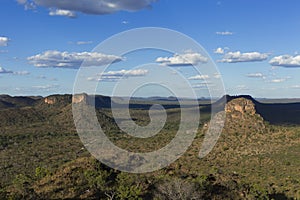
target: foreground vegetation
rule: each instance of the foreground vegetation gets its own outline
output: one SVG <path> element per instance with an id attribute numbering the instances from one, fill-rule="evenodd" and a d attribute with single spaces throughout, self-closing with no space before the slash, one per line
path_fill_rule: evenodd
<path id="1" fill-rule="evenodd" d="M 0 199 L 76 199 L 80 198 L 95 199 L 300 199 L 300 127 L 296 125 L 271 125 L 251 109 L 240 112 L 234 109 L 235 105 L 251 104 L 248 99 L 240 99 L 233 101 L 231 111 L 228 115 L 225 128 L 215 147 L 211 153 L 203 159 L 199 159 L 198 155 L 208 126 L 209 115 L 206 111 L 205 106 L 201 108 L 203 112 L 201 123 L 195 140 L 186 153 L 178 160 L 162 170 L 145 174 L 132 174 L 121 172 L 108 168 L 92 157 L 82 144 L 75 130 L 69 97 L 53 104 L 45 104 L 42 100 L 30 105 L 0 109 L 1 114 L 0 147 Z M 161 133 L 154 137 L 145 140 L 129 137 L 119 130 L 112 119 L 109 108 L 99 108 L 98 113 L 99 121 L 103 126 L 108 137 L 118 146 L 131 151 L 146 152 L 161 148 L 172 139 L 177 130 L 180 110 L 175 107 L 169 109 L 167 123 Z M 148 110 L 132 109 L 131 113 L 136 122 L 142 125 L 149 122 Z"/>

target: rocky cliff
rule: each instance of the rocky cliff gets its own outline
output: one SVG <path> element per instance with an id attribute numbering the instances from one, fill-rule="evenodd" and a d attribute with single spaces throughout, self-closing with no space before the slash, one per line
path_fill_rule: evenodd
<path id="1" fill-rule="evenodd" d="M 58 104 L 65 105 L 70 104 L 72 101 L 72 95 L 52 95 L 44 98 L 44 103 L 50 105 Z"/>
<path id="2" fill-rule="evenodd" d="M 264 123 L 264 119 L 257 112 L 255 102 L 254 103 L 251 99 L 247 99 L 242 97 L 240 98 L 236 98 L 228 102 L 225 107 L 226 117 L 226 122 L 225 126 L 226 128 L 242 130 L 246 132 L 251 131 L 262 132 L 265 127 Z"/>

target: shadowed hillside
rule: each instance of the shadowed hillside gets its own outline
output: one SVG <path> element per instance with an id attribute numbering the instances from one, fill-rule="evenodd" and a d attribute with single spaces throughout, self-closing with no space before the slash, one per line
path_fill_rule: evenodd
<path id="1" fill-rule="evenodd" d="M 15 107 L 21 107 L 32 106 L 40 100 L 43 98 L 41 97 L 12 97 L 8 95 L 0 95 L 0 109 L 10 108 Z"/>

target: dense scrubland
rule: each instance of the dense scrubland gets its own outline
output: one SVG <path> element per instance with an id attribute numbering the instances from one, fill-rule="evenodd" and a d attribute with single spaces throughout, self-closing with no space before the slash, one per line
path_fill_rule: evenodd
<path id="1" fill-rule="evenodd" d="M 72 112 L 72 95 L 54 95 L 46 98 L 40 97 L 13 97 L 1 95 L 0 103 L 0 199 L 154 199 L 300 199 L 300 103 L 284 103 L 268 101 L 265 105 L 248 96 L 226 97 L 227 105 L 217 105 L 221 111 L 226 112 L 226 120 L 224 129 L 214 149 L 205 157 L 201 159 L 198 156 L 204 137 L 209 126 L 210 112 L 211 105 L 206 101 L 200 102 L 201 122 L 195 140 L 183 156 L 166 168 L 151 173 L 139 174 L 133 174 L 121 172 L 110 168 L 104 165 L 91 156 L 78 137 L 74 124 Z M 117 146 L 131 151 L 142 152 L 154 151 L 161 148 L 171 141 L 177 131 L 180 118 L 180 108 L 176 101 L 160 100 L 167 110 L 168 118 L 163 130 L 156 136 L 146 139 L 142 139 L 131 137 L 121 131 L 113 119 L 109 105 L 111 101 L 109 97 L 96 96 L 96 107 L 98 119 L 106 134 Z M 131 106 L 131 115 L 137 124 L 146 125 L 149 121 L 148 109 L 156 100 L 134 100 Z M 83 103 L 89 103 L 86 95 Z"/>

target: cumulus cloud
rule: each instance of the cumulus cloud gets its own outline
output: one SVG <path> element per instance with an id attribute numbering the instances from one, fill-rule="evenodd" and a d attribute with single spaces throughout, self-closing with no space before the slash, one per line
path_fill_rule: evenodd
<path id="1" fill-rule="evenodd" d="M 233 32 L 227 31 L 224 31 L 220 32 L 216 32 L 217 35 L 227 36 L 228 35 L 233 35 Z"/>
<path id="2" fill-rule="evenodd" d="M 209 75 L 197 75 L 195 76 L 190 77 L 187 79 L 192 80 L 204 80 L 209 79 Z"/>
<path id="3" fill-rule="evenodd" d="M 223 47 L 225 48 L 219 47 L 213 51 L 215 52 L 213 53 L 218 54 L 222 54 L 220 55 L 224 54 L 229 51 L 229 47 Z"/>
<path id="4" fill-rule="evenodd" d="M 82 0 L 18 0 L 18 2 L 26 6 L 32 4 L 45 7 L 54 9 L 63 10 L 74 11 L 83 13 L 90 14 L 100 15 L 113 13 L 119 11 L 135 11 L 150 7 L 152 3 L 156 2 L 158 0 L 84 0 L 84 4 Z"/>
<path id="5" fill-rule="evenodd" d="M 77 16 L 75 12 L 69 10 L 57 9 L 51 9 L 49 13 L 50 16 L 65 16 L 71 18 L 76 18 Z"/>
<path id="6" fill-rule="evenodd" d="M 229 52 L 225 54 L 224 55 L 223 59 L 218 61 L 218 62 L 229 63 L 248 62 L 255 62 L 267 60 L 269 55 L 266 53 L 253 52 L 243 53 L 239 52 L 241 51 L 238 51 L 234 52 Z"/>
<path id="7" fill-rule="evenodd" d="M 261 73 L 250 73 L 246 75 L 247 77 L 254 78 L 265 78 L 265 76 Z"/>
<path id="8" fill-rule="evenodd" d="M 13 73 L 13 71 L 7 70 L 2 67 L 0 67 L 0 74 L 8 74 Z"/>
<path id="9" fill-rule="evenodd" d="M 225 50 L 223 48 L 219 47 L 220 48 L 215 49 L 214 53 L 217 54 L 224 54 Z"/>
<path id="10" fill-rule="evenodd" d="M 95 81 L 115 81 L 123 78 L 124 76 L 125 78 L 132 77 L 137 77 L 146 76 L 149 72 L 148 70 L 142 69 L 130 70 L 126 70 L 122 69 L 124 70 L 114 71 L 110 71 L 102 73 L 97 75 L 97 77 L 89 77 L 88 80 Z"/>
<path id="11" fill-rule="evenodd" d="M 7 46 L 9 41 L 9 38 L 7 37 L 0 36 L 0 46 Z"/>
<path id="12" fill-rule="evenodd" d="M 186 53 L 184 54 L 176 54 L 172 57 L 160 57 L 156 59 L 156 62 L 160 63 L 164 65 L 173 66 L 184 66 L 193 65 L 197 65 L 201 63 L 206 63 L 208 62 L 208 58 L 198 53 Z"/>
<path id="13" fill-rule="evenodd" d="M 293 56 L 289 55 L 280 55 L 282 56 L 278 56 L 271 59 L 269 63 L 273 66 L 279 66 L 283 67 L 292 68 L 300 67 L 300 55 Z"/>
<path id="14" fill-rule="evenodd" d="M 84 60 L 84 65 L 85 67 L 94 66 L 101 66 L 121 61 L 123 58 L 118 56 L 112 55 L 108 55 L 96 52 L 72 52 L 74 53 L 55 51 L 47 51 L 40 54 L 35 55 L 27 58 L 28 61 L 36 67 L 44 67 L 67 68 L 79 68 Z"/>

